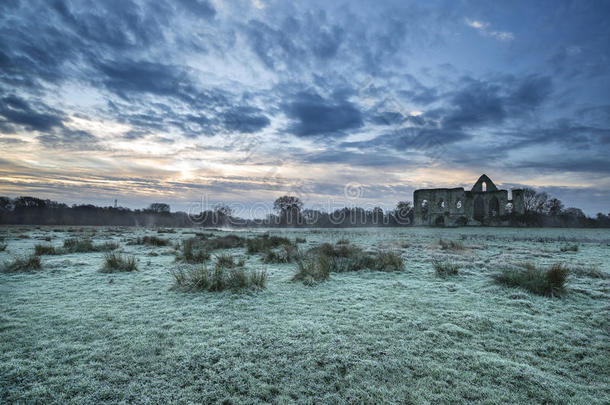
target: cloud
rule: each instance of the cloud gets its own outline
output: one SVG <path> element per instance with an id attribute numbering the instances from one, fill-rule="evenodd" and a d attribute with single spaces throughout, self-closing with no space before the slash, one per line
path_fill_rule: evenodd
<path id="1" fill-rule="evenodd" d="M 486 36 L 490 36 L 501 41 L 511 41 L 515 39 L 514 34 L 510 32 L 504 31 L 498 31 L 490 29 L 491 25 L 489 23 L 476 20 L 466 19 L 465 21 L 466 25 L 478 31 L 481 35 Z"/>
<path id="2" fill-rule="evenodd" d="M 283 106 L 284 113 L 295 122 L 287 128 L 287 131 L 301 137 L 316 136 L 320 135 L 331 136 L 341 136 L 345 135 L 345 131 L 352 129 L 357 129 L 363 126 L 363 119 L 361 111 L 352 103 L 344 99 L 325 99 L 316 93 L 312 92 L 301 92 L 294 97 L 291 101 Z"/>
<path id="3" fill-rule="evenodd" d="M 0 114 L 5 122 L 26 127 L 28 129 L 36 131 L 46 131 L 56 127 L 63 126 L 61 118 L 57 112 L 45 106 L 45 111 L 40 111 L 33 109 L 27 101 L 14 95 L 9 95 L 0 99 Z"/>
<path id="4" fill-rule="evenodd" d="M 257 108 L 245 106 L 241 106 L 232 108 L 224 112 L 222 115 L 224 126 L 227 130 L 248 133 L 258 132 L 260 130 L 266 127 L 270 124 L 270 120 L 265 115 L 261 114 L 261 110 Z"/>

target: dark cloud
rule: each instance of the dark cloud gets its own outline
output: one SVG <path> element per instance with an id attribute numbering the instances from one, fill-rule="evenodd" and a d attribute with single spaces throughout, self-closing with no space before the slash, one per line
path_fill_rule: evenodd
<path id="1" fill-rule="evenodd" d="M 287 130 L 289 132 L 301 137 L 324 135 L 331 136 L 339 136 L 344 135 L 344 131 L 359 128 L 363 126 L 363 119 L 361 111 L 352 103 L 344 99 L 334 100 L 325 99 L 316 93 L 308 92 L 301 92 L 295 96 L 293 100 L 283 106 L 284 112 L 287 116 L 295 121 Z"/>
<path id="2" fill-rule="evenodd" d="M 37 139 L 44 147 L 52 149 L 61 148 L 61 149 L 84 150 L 94 150 L 99 149 L 97 142 L 97 138 L 93 135 L 86 131 L 80 130 L 71 130 L 65 128 L 56 132 L 38 136 Z"/>
<path id="3" fill-rule="evenodd" d="M 14 95 L 8 95 L 0 100 L 0 115 L 6 122 L 17 125 L 23 126 L 28 129 L 38 131 L 47 131 L 53 128 L 63 126 L 61 117 L 57 112 L 52 110 L 47 107 L 45 111 L 39 111 L 31 107 L 29 103 L 22 99 Z"/>
<path id="4" fill-rule="evenodd" d="M 261 110 L 257 108 L 245 106 L 230 108 L 222 114 L 223 123 L 225 128 L 230 131 L 234 131 L 246 133 L 251 133 L 256 132 L 266 127 L 270 124 L 270 120 L 264 115 L 263 115 Z"/>

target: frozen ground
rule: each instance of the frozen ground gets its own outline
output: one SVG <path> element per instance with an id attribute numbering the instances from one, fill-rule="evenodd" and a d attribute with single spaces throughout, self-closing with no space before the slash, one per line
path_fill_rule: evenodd
<path id="1" fill-rule="evenodd" d="M 43 269 L 35 273 L 0 274 L 0 403 L 26 402 L 85 403 L 113 402 L 146 403 L 190 402 L 203 403 L 445 403 L 449 402 L 610 404 L 610 279 L 588 276 L 587 268 L 610 274 L 610 231 L 569 229 L 392 229 L 271 231 L 291 238 L 306 237 L 306 246 L 346 239 L 369 250 L 392 249 L 402 252 L 406 270 L 388 273 L 367 271 L 332 274 L 329 281 L 310 287 L 291 281 L 295 264 L 264 265 L 258 256 L 246 256 L 245 247 L 227 252 L 246 258 L 246 266 L 268 269 L 268 289 L 254 293 L 187 293 L 170 290 L 173 281 L 169 270 L 176 266 L 172 247 L 133 246 L 125 243 L 136 236 L 158 234 L 153 229 L 50 227 L 2 227 L 0 234 L 8 248 L 0 254 L 0 263 L 30 252 L 47 237 L 57 247 L 69 236 L 92 237 L 97 242 L 118 241 L 123 251 L 137 255 L 140 270 L 134 273 L 101 274 L 103 252 L 42 256 Z M 581 270 L 569 275 L 566 296 L 553 299 L 494 284 L 489 276 L 504 264 L 524 261 L 545 264 L 560 262 Z M 431 262 L 433 257 L 449 257 L 460 265 L 460 275 L 444 279 L 435 276 Z M 463 242 L 464 250 L 441 250 L 438 238 Z M 174 233 L 157 235 L 178 242 L 194 230 L 179 229 Z M 577 243 L 578 251 L 560 252 L 560 247 Z"/>

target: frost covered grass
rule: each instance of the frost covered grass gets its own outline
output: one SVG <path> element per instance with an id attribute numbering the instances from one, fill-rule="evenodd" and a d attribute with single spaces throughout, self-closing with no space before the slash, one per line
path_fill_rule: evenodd
<path id="1" fill-rule="evenodd" d="M 137 271 L 137 261 L 135 256 L 122 255 L 118 253 L 112 252 L 107 252 L 104 256 L 104 265 L 101 270 L 104 273 L 127 272 Z"/>
<path id="2" fill-rule="evenodd" d="M 27 272 L 31 272 L 42 269 L 41 261 L 39 256 L 35 255 L 25 257 L 21 258 L 15 258 L 11 263 L 5 263 L 2 268 L 2 272 L 7 273 Z"/>
<path id="3" fill-rule="evenodd" d="M 442 239 L 439 239 L 439 244 L 443 250 L 463 250 L 464 246 L 461 242 L 457 241 L 449 240 L 447 241 Z"/>
<path id="4" fill-rule="evenodd" d="M 543 403 L 606 404 L 610 402 L 608 355 L 610 322 L 607 316 L 610 230 L 419 228 L 397 229 L 269 230 L 269 237 L 307 240 L 303 253 L 329 242 L 333 252 L 361 252 L 374 259 L 377 252 L 401 252 L 403 271 L 329 271 L 327 279 L 311 288 L 293 280 L 298 263 L 264 263 L 265 250 L 248 256 L 246 244 L 225 250 L 212 251 L 203 280 L 208 280 L 216 269 L 217 256 L 230 255 L 237 271 L 265 270 L 265 288 L 218 292 L 194 287 L 192 294 L 173 287 L 175 280 L 170 270 L 180 267 L 185 272 L 198 271 L 204 265 L 177 262 L 169 255 L 149 256 L 149 246 L 123 244 L 120 254 L 138 257 L 139 272 L 106 274 L 99 271 L 104 264 L 103 251 L 41 256 L 44 270 L 0 275 L 0 403 L 301 403 Z M 559 261 L 570 269 L 561 299 L 552 299 L 494 282 L 490 275 L 509 262 L 544 269 Z M 8 250 L 0 253 L 0 264 L 29 255 L 53 228 L 0 227 L 0 233 L 10 241 Z M 91 240 L 94 245 L 157 234 L 157 229 L 135 228 L 74 227 L 72 237 Z M 162 235 L 179 246 L 188 233 L 202 241 L 235 234 L 245 239 L 258 239 L 262 230 L 231 231 L 209 230 L 201 237 L 191 228 Z M 431 267 L 434 257 L 459 264 L 459 277 L 446 277 L 441 283 Z M 468 248 L 461 251 L 435 248 L 440 240 L 467 240 Z M 580 246 L 578 252 L 559 252 L 567 240 Z M 224 274 L 230 274 L 229 259 L 222 259 Z M 233 280 L 238 286 L 244 278 L 239 271 Z M 334 242 L 343 239 L 350 240 L 343 249 Z M 31 238 L 14 239 L 18 233 L 27 233 Z M 399 250 L 408 241 L 409 249 Z"/>
<path id="5" fill-rule="evenodd" d="M 494 279 L 497 283 L 512 287 L 519 287 L 536 294 L 553 297 L 561 295 L 564 291 L 566 281 L 568 273 L 568 268 L 564 265 L 560 263 L 556 263 L 547 268 L 538 268 L 530 263 L 526 263 L 519 266 L 513 266 L 504 268 L 498 273 L 494 275 Z"/>
<path id="6" fill-rule="evenodd" d="M 562 252 L 577 252 L 579 248 L 577 244 L 573 244 L 569 245 L 566 245 L 561 247 L 560 250 Z"/>
<path id="7" fill-rule="evenodd" d="M 432 261 L 436 276 L 442 277 L 458 275 L 459 271 L 459 265 L 449 260 L 442 260 L 436 258 Z"/>

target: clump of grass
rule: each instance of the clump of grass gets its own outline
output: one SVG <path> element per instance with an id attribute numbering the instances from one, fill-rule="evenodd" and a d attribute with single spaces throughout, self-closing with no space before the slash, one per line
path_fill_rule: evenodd
<path id="1" fill-rule="evenodd" d="M 64 244 L 62 252 L 69 253 L 76 253 L 99 252 L 105 252 L 117 249 L 119 247 L 118 243 L 114 242 L 105 242 L 105 243 L 96 245 L 89 239 L 68 238 L 64 240 Z"/>
<path id="2" fill-rule="evenodd" d="M 562 252 L 567 252 L 569 251 L 576 252 L 579 250 L 579 246 L 577 244 L 573 244 L 571 245 L 566 245 L 561 247 L 560 250 Z"/>
<path id="3" fill-rule="evenodd" d="M 288 238 L 276 236 L 271 236 L 268 234 L 264 234 L 254 238 L 250 238 L 246 240 L 247 249 L 247 253 L 252 254 L 261 252 L 265 253 L 271 249 L 276 248 L 283 245 L 290 246 L 294 245 Z"/>
<path id="4" fill-rule="evenodd" d="M 36 244 L 35 247 L 35 255 L 53 255 L 57 254 L 57 252 L 54 246 L 45 244 Z"/>
<path id="5" fill-rule="evenodd" d="M 360 247 L 346 243 L 338 244 L 334 246 L 328 243 L 324 243 L 309 250 L 308 254 L 313 255 L 326 256 L 329 260 L 332 272 L 337 272 L 356 271 L 364 269 L 368 269 L 382 271 L 398 271 L 404 269 L 404 263 L 400 255 L 393 252 L 386 251 L 382 251 L 372 254 L 364 252 Z"/>
<path id="6" fill-rule="evenodd" d="M 237 235 L 231 234 L 223 236 L 207 239 L 206 243 L 208 250 L 225 249 L 230 249 L 234 248 L 243 247 L 245 243 L 245 239 Z"/>
<path id="7" fill-rule="evenodd" d="M 556 263 L 545 269 L 536 267 L 530 264 L 526 267 L 520 266 L 507 267 L 501 270 L 501 272 L 494 275 L 493 277 L 496 282 L 510 287 L 519 287 L 536 294 L 553 297 L 561 295 L 564 291 L 568 272 L 568 268 L 562 264 Z"/>
<path id="8" fill-rule="evenodd" d="M 328 279 L 331 271 L 333 267 L 332 258 L 325 255 L 317 255 L 319 256 L 310 257 L 303 259 L 297 261 L 297 271 L 293 276 L 292 281 L 301 281 L 303 284 L 311 286 Z"/>
<path id="9" fill-rule="evenodd" d="M 247 271 L 241 267 L 237 268 L 227 268 L 223 266 L 216 266 L 212 269 L 209 269 L 204 265 L 188 269 L 178 269 L 171 272 L 174 278 L 174 284 L 172 288 L 176 290 L 191 292 L 202 291 L 216 291 L 231 290 L 235 292 L 239 291 L 263 289 L 266 287 L 267 275 L 265 270 L 257 271 Z"/>
<path id="10" fill-rule="evenodd" d="M 18 237 L 16 238 L 21 239 L 30 239 L 30 236 L 26 234 L 20 234 L 16 236 Z"/>
<path id="11" fill-rule="evenodd" d="M 395 252 L 389 251 L 381 251 L 376 253 L 375 263 L 373 267 L 375 270 L 384 271 L 400 271 L 404 269 L 404 262 L 401 256 Z"/>
<path id="12" fill-rule="evenodd" d="M 157 229 L 157 233 L 162 234 L 172 234 L 176 233 L 176 230 L 174 229 L 169 228 L 165 229 L 163 228 L 159 228 L 161 229 Z"/>
<path id="13" fill-rule="evenodd" d="M 304 238 L 296 237 L 295 239 L 295 243 L 306 243 L 306 239 Z"/>
<path id="14" fill-rule="evenodd" d="M 0 243 L 0 252 L 5 251 L 7 247 L 7 244 L 4 243 Z"/>
<path id="15" fill-rule="evenodd" d="M 105 254 L 104 259 L 105 263 L 101 270 L 101 271 L 105 273 L 126 272 L 131 272 L 137 270 L 137 262 L 135 257 L 133 256 L 122 255 L 114 252 L 109 252 Z"/>
<path id="16" fill-rule="evenodd" d="M 192 264 L 197 263 L 202 263 L 210 259 L 210 254 L 205 245 L 202 241 L 197 238 L 190 238 L 182 241 L 182 252 L 178 251 L 176 258 Z"/>
<path id="17" fill-rule="evenodd" d="M 220 254 L 222 255 L 217 255 L 215 258 L 215 267 L 232 268 L 239 267 L 243 267 L 245 263 L 242 257 L 239 261 L 235 261 L 233 256 L 226 254 Z"/>
<path id="18" fill-rule="evenodd" d="M 266 263 L 289 263 L 297 259 L 300 253 L 296 246 L 292 245 L 285 245 L 285 244 L 276 249 L 271 249 L 267 250 L 262 260 Z"/>
<path id="19" fill-rule="evenodd" d="M 434 269 L 437 276 L 442 277 L 457 275 L 459 272 L 459 267 L 457 264 L 450 261 L 442 261 L 438 259 L 433 259 L 433 265 Z"/>
<path id="20" fill-rule="evenodd" d="M 142 237 L 139 237 L 129 243 L 129 244 L 136 245 L 145 245 L 161 247 L 162 246 L 166 246 L 170 245 L 170 241 L 167 239 L 161 238 L 154 236 L 146 236 Z"/>
<path id="21" fill-rule="evenodd" d="M 347 239 L 341 239 L 336 242 L 336 245 L 345 245 L 350 243 L 351 242 Z"/>
<path id="22" fill-rule="evenodd" d="M 42 266 L 39 255 L 32 255 L 27 257 L 21 258 L 15 258 L 13 262 L 4 265 L 1 271 L 5 273 L 28 272 L 32 272 L 36 270 L 41 270 Z"/>
<path id="23" fill-rule="evenodd" d="M 443 250 L 464 250 L 464 245 L 460 242 L 451 240 L 447 241 L 446 241 L 441 238 L 439 241 L 439 244 Z"/>

